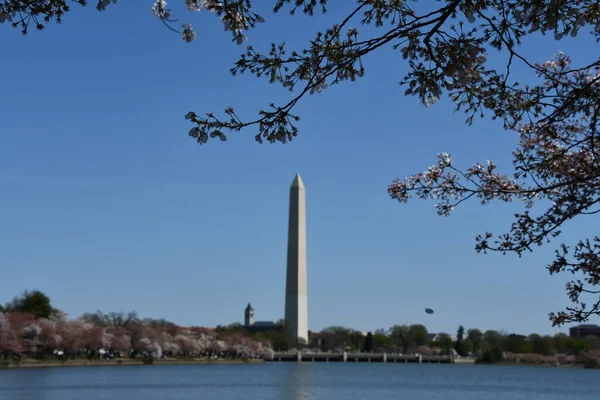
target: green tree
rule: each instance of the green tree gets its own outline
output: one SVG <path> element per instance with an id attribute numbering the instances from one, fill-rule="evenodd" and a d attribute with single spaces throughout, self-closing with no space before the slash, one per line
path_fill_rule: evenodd
<path id="1" fill-rule="evenodd" d="M 541 337 L 543 336 L 534 333 L 528 336 L 527 340 L 531 346 L 532 352 L 535 353 L 545 355 L 550 355 L 554 352 L 553 342 L 552 338 L 548 336 Z"/>
<path id="2" fill-rule="evenodd" d="M 463 340 L 465 332 L 465 330 L 464 326 L 460 325 L 459 326 L 457 332 L 457 341 L 459 342 Z"/>
<path id="3" fill-rule="evenodd" d="M 452 336 L 446 333 L 438 333 L 437 336 L 437 340 L 436 338 L 435 345 L 437 346 L 442 350 L 444 354 L 449 354 L 451 349 L 452 349 L 453 343 Z"/>
<path id="4" fill-rule="evenodd" d="M 485 339 L 481 339 L 477 344 L 477 349 L 475 349 L 476 354 L 479 356 L 481 356 L 484 352 L 489 351 L 492 347 Z"/>
<path id="5" fill-rule="evenodd" d="M 373 345 L 374 343 L 373 336 L 372 332 L 368 332 L 364 340 L 364 346 L 363 351 L 367 353 L 369 353 L 373 351 Z"/>
<path id="6" fill-rule="evenodd" d="M 476 360 L 479 363 L 493 363 L 503 361 L 504 357 L 503 356 L 503 352 L 498 348 L 494 347 L 490 347 L 488 350 L 482 351 L 482 353 L 480 357 Z"/>
<path id="7" fill-rule="evenodd" d="M 573 354 L 578 354 L 583 352 L 587 352 L 589 349 L 589 345 L 586 340 L 582 339 L 571 339 L 566 342 L 567 351 Z"/>
<path id="8" fill-rule="evenodd" d="M 421 346 L 428 345 L 429 341 L 429 334 L 426 327 L 421 324 L 413 324 L 415 325 L 410 325 L 409 330 L 409 343 L 412 343 L 417 346 Z"/>
<path id="9" fill-rule="evenodd" d="M 397 349 L 401 349 L 401 353 L 407 353 L 409 346 L 411 345 L 410 328 L 408 325 L 404 324 L 405 325 L 395 325 L 391 327 L 389 333 L 389 337 L 392 343 Z"/>
<path id="10" fill-rule="evenodd" d="M 216 332 L 220 334 L 227 335 L 225 336 L 235 333 L 247 333 L 246 329 L 244 327 L 241 323 L 237 322 L 235 322 L 226 326 L 222 326 L 218 325 L 216 328 Z"/>
<path id="11" fill-rule="evenodd" d="M 481 330 L 477 329 L 469 329 L 467 332 L 467 336 L 472 342 L 474 347 L 474 351 L 479 349 L 479 344 L 481 340 L 483 337 L 483 333 Z"/>
<path id="12" fill-rule="evenodd" d="M 512 353 L 532 353 L 531 345 L 526 341 L 527 337 L 523 335 L 513 334 L 508 334 L 505 339 L 505 350 Z"/>
<path id="13" fill-rule="evenodd" d="M 269 335 L 271 339 L 272 346 L 275 351 L 285 351 L 289 350 L 294 347 L 294 342 L 293 338 L 289 334 L 282 332 L 274 332 Z"/>
<path id="14" fill-rule="evenodd" d="M 494 330 L 488 330 L 484 332 L 482 337 L 479 342 L 479 349 L 477 361 L 481 363 L 493 363 L 501 361 L 504 359 L 503 355 L 506 348 L 506 337 L 499 332 Z"/>
<path id="15" fill-rule="evenodd" d="M 361 332 L 355 331 L 351 331 L 348 335 L 347 343 L 349 347 L 350 347 L 352 351 L 358 351 L 358 352 L 363 350 L 365 346 L 365 337 Z"/>
<path id="16" fill-rule="evenodd" d="M 497 349 L 501 352 L 505 350 L 505 338 L 500 332 L 493 330 L 488 330 L 483 333 L 483 338 L 486 342 L 489 345 L 490 349 Z"/>
<path id="17" fill-rule="evenodd" d="M 286 351 L 294 347 L 294 341 L 291 335 L 285 332 L 283 332 L 277 329 L 272 329 L 267 331 L 261 332 L 257 332 L 250 335 L 251 338 L 257 342 L 270 343 L 272 347 L 275 351 Z"/>
<path id="18" fill-rule="evenodd" d="M 563 333 L 556 333 L 552 338 L 553 344 L 553 348 L 559 353 L 566 353 L 569 351 L 568 344 L 571 340 L 569 336 Z"/>
<path id="19" fill-rule="evenodd" d="M 21 295 L 17 296 L 10 302 L 4 306 L 6 312 L 15 312 L 30 313 L 39 318 L 48 318 L 58 312 L 51 304 L 50 298 L 45 294 L 38 290 L 33 290 L 31 291 L 25 290 Z"/>
<path id="20" fill-rule="evenodd" d="M 297 348 L 299 349 L 303 349 L 307 347 L 308 347 L 308 342 L 306 339 L 302 338 L 297 338 L 296 342 L 295 343 Z"/>
<path id="21" fill-rule="evenodd" d="M 454 347 L 458 354 L 462 356 L 467 354 L 461 354 L 463 353 L 461 343 L 463 341 L 465 333 L 465 329 L 464 326 L 460 325 L 459 326 L 457 330 L 457 334 L 456 336 L 457 338 Z"/>
<path id="22" fill-rule="evenodd" d="M 384 330 L 377 330 L 373 335 L 373 347 L 374 351 L 378 351 L 383 352 L 388 350 L 392 348 L 392 341 L 388 335 L 386 334 Z"/>
<path id="23" fill-rule="evenodd" d="M 459 342 L 457 341 L 456 345 L 456 349 L 457 353 L 461 356 L 467 356 L 471 354 L 474 350 L 474 346 L 473 341 L 469 338 L 465 338 Z"/>
<path id="24" fill-rule="evenodd" d="M 321 339 L 322 337 L 321 346 L 322 350 L 327 351 L 339 351 L 343 350 L 348 346 L 350 346 L 350 338 L 352 331 L 351 329 L 340 326 L 333 326 L 325 328 L 321 331 Z"/>
<path id="25" fill-rule="evenodd" d="M 598 336 L 591 335 L 589 337 L 588 335 L 585 339 L 588 344 L 588 348 L 591 350 L 600 350 L 600 338 L 596 337 Z"/>

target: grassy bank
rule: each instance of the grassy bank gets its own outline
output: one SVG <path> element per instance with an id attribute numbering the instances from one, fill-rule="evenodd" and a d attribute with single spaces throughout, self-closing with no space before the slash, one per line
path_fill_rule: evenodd
<path id="1" fill-rule="evenodd" d="M 248 360 L 236 359 L 170 359 L 154 360 L 150 363 L 137 359 L 94 360 L 80 359 L 59 361 L 57 360 L 38 360 L 26 359 L 16 363 L 10 362 L 0 361 L 0 368 L 38 368 L 61 367 L 103 366 L 144 365 L 189 365 L 212 364 L 216 365 L 223 364 L 261 364 L 265 361 L 261 359 L 252 359 Z"/>

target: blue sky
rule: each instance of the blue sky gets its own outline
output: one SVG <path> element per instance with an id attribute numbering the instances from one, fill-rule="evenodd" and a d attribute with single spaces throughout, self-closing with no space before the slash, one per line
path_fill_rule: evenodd
<path id="1" fill-rule="evenodd" d="M 394 179 L 426 169 L 442 151 L 451 153 L 460 167 L 492 159 L 509 171 L 510 153 L 517 141 L 515 133 L 503 131 L 500 123 L 480 119 L 469 128 L 448 98 L 426 109 L 413 97 L 404 97 L 398 82 L 408 69 L 398 53 L 386 48 L 366 59 L 366 76 L 356 84 L 345 83 L 306 99 L 298 106 L 300 135 L 290 145 L 255 144 L 253 130 L 230 135 L 228 143 L 216 141 L 200 147 L 186 135 L 191 126 L 182 116 L 190 110 L 220 112 L 231 104 L 241 116 L 250 118 L 271 101 L 285 101 L 290 94 L 281 88 L 250 76 L 232 77 L 228 70 L 244 48 L 234 45 L 216 17 L 210 13 L 190 14 L 177 5 L 172 8 L 196 26 L 197 40 L 187 45 L 152 17 L 150 1 L 120 2 L 103 13 L 75 6 L 62 23 L 24 37 L 7 25 L 0 26 L 3 39 L 0 151 L 0 301 L 5 302 L 28 287 L 48 292 L 56 306 L 74 317 L 88 311 L 136 310 L 143 316 L 166 318 L 183 325 L 213 326 L 242 320 L 245 304 L 252 302 L 259 320 L 279 319 L 283 313 L 287 224 L 288 188 L 296 172 L 301 173 L 307 189 L 309 328 L 315 330 L 335 324 L 367 331 L 403 323 L 423 323 L 432 331 L 456 332 L 458 325 L 507 331 L 553 333 L 546 314 L 568 304 L 563 288 L 568 275 L 550 277 L 545 269 L 557 242 L 524 257 L 475 254 L 475 236 L 488 230 L 500 233 L 507 229 L 518 206 L 499 204 L 483 207 L 474 202 L 461 207 L 449 218 L 437 217 L 433 203 L 416 201 L 401 205 L 388 198 L 386 187 Z M 249 34 L 249 44 L 264 50 L 274 38 L 297 48 L 348 10 L 332 9 L 325 18 L 264 14 L 268 22 Z M 537 37 L 525 43 L 527 55 L 543 62 L 560 49 L 575 57 L 584 55 L 584 44 Z M 570 242 L 593 233 L 590 219 L 568 223 L 563 239 Z M 425 306 L 437 310 L 433 316 L 424 313 Z"/>

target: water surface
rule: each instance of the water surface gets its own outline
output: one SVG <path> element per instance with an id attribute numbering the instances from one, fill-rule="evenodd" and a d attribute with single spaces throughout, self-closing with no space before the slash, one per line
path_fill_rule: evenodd
<path id="1" fill-rule="evenodd" d="M 600 371 L 560 368 L 459 365 L 355 363 L 269 363 L 262 365 L 201 365 L 78 367 L 0 370 L 0 400 L 197 400 L 208 399 L 231 400 L 235 399 L 330 400 L 358 399 L 363 400 L 385 399 L 504 400 L 600 400 Z"/>

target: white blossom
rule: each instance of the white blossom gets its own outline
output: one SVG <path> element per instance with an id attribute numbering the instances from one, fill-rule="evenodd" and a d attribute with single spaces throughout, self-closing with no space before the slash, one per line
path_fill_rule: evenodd
<path id="1" fill-rule="evenodd" d="M 170 11 L 166 8 L 168 3 L 164 0 L 156 0 L 152 7 L 152 10 L 155 16 L 160 19 L 168 19 L 170 15 Z"/>
<path id="2" fill-rule="evenodd" d="M 204 2 L 200 0 L 185 0 L 185 3 L 187 7 L 190 11 L 197 12 L 199 12 L 200 11 L 202 7 Z"/>
<path id="3" fill-rule="evenodd" d="M 222 7 L 223 5 L 223 3 L 217 0 L 204 0 L 203 3 L 204 8 L 205 8 L 209 11 L 213 11 L 211 12 L 217 11 L 217 9 Z"/>
<path id="4" fill-rule="evenodd" d="M 453 161 L 452 157 L 447 153 L 438 153 L 437 158 L 438 156 L 438 164 L 440 168 L 451 166 Z"/>
<path id="5" fill-rule="evenodd" d="M 28 325 L 23 328 L 22 333 L 24 337 L 33 338 L 37 337 L 38 336 L 42 333 L 42 329 L 39 324 L 35 323 L 33 323 Z"/>
<path id="6" fill-rule="evenodd" d="M 191 24 L 183 24 L 182 27 L 183 28 L 181 32 L 182 39 L 187 42 L 190 42 L 194 40 L 196 36 L 196 33 L 195 33 Z"/>

